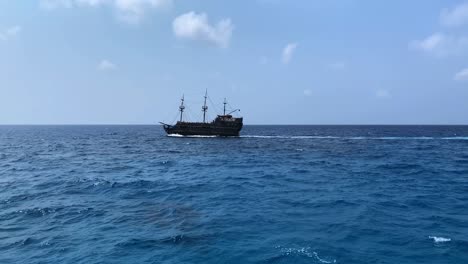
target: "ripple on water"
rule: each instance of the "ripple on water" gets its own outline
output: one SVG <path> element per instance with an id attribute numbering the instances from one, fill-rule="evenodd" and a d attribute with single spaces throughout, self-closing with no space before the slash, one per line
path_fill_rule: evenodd
<path id="1" fill-rule="evenodd" d="M 324 263 L 326 264 L 337 263 L 336 259 L 327 257 L 319 256 L 319 253 L 313 250 L 309 247 L 277 247 L 279 250 L 279 255 L 270 258 L 264 262 L 271 263 L 296 263 L 302 259 L 314 261 L 311 263 Z"/>

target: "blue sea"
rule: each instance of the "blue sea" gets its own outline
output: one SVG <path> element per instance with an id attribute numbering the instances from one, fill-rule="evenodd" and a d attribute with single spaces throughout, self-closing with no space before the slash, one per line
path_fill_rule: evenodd
<path id="1" fill-rule="evenodd" d="M 468 126 L 245 126 L 240 138 L 167 137 L 160 126 L 0 126 L 0 263 L 393 263 L 468 263 Z"/>

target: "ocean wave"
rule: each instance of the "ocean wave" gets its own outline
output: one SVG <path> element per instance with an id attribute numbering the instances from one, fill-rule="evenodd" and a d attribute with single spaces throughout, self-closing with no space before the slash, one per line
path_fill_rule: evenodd
<path id="1" fill-rule="evenodd" d="M 451 241 L 451 238 L 440 237 L 434 236 L 430 236 L 427 238 L 434 239 L 432 240 L 436 243 L 440 243 L 449 242 Z"/>
<path id="2" fill-rule="evenodd" d="M 50 240 L 45 240 L 41 242 L 40 245 L 42 247 L 46 247 L 51 246 L 51 244 Z"/>
<path id="3" fill-rule="evenodd" d="M 304 256 L 315 259 L 321 263 L 327 263 L 325 264 L 336 263 L 336 259 L 330 260 L 325 259 L 320 257 L 318 253 L 315 251 L 311 251 L 311 247 L 304 247 L 300 248 L 281 248 L 280 250 L 284 256 Z"/>
<path id="4" fill-rule="evenodd" d="M 468 140 L 468 137 L 459 136 L 449 137 L 440 137 L 418 136 L 383 136 L 379 137 L 359 136 L 331 136 L 309 135 L 242 135 L 238 138 L 249 138 L 272 139 L 335 139 L 358 140 Z M 168 137 L 189 138 L 215 138 L 220 137 L 215 135 L 187 135 L 173 134 L 169 134 Z"/>
<path id="5" fill-rule="evenodd" d="M 459 235 L 466 226 L 464 211 L 468 210 L 466 191 L 468 168 L 467 136 L 468 127 L 427 127 L 422 128 L 338 127 L 247 127 L 240 138 L 183 138 L 169 137 L 151 127 L 111 127 L 109 132 L 118 131 L 113 137 L 101 135 L 103 127 L 76 127 L 43 132 L 44 128 L 33 128 L 24 134 L 20 128 L 13 139 L 0 143 L 0 152 L 7 156 L 0 160 L 0 253 L 0 263 L 48 262 L 76 263 L 78 251 L 82 262 L 114 262 L 123 261 L 165 263 L 201 262 L 206 263 L 314 263 L 323 264 L 368 262 L 399 263 L 409 260 L 423 263 L 428 255 L 434 263 L 455 263 L 468 258 L 468 240 Z M 66 145 L 66 150 L 46 149 L 47 144 L 60 142 Z M 39 155 L 17 163 L 16 158 L 28 153 Z M 378 249 L 369 251 L 357 250 L 364 247 Z M 84 134 L 83 139 L 71 138 Z M 417 254 L 411 250 L 419 246 Z M 397 250 L 397 254 L 383 254 Z"/>
<path id="6" fill-rule="evenodd" d="M 215 138 L 219 136 L 214 135 L 187 135 L 173 134 L 169 134 L 166 136 L 170 137 L 174 137 L 191 138 Z"/>
<path id="7" fill-rule="evenodd" d="M 372 139 L 389 140 L 431 140 L 436 139 L 438 138 L 430 137 L 420 136 L 422 137 L 370 137 L 365 139 Z"/>
<path id="8" fill-rule="evenodd" d="M 441 139 L 452 140 L 468 140 L 468 137 L 444 137 Z"/>
<path id="9" fill-rule="evenodd" d="M 116 243 L 114 247 L 125 248 L 153 248 L 162 245 L 167 244 L 171 244 L 175 245 L 180 244 L 193 244 L 202 243 L 202 241 L 207 241 L 211 238 L 207 235 L 192 236 L 181 234 L 176 235 L 158 238 L 131 238 L 121 242 Z"/>
<path id="10" fill-rule="evenodd" d="M 239 137 L 242 138 L 256 138 L 275 139 L 339 139 L 342 137 L 330 136 L 291 136 L 271 135 L 243 135 Z"/>
<path id="11" fill-rule="evenodd" d="M 343 137 L 335 136 L 310 136 L 306 135 L 298 136 L 274 135 L 241 135 L 240 138 L 252 138 L 275 139 L 334 139 L 357 140 L 468 140 L 468 137 L 438 137 L 416 136 L 391 136 L 379 137 L 357 136 L 341 136 Z"/>
<path id="12" fill-rule="evenodd" d="M 26 237 L 26 238 L 18 240 L 8 244 L 8 245 L 0 247 L 0 248 L 5 249 L 13 248 L 18 247 L 26 246 L 32 244 L 36 242 L 36 240 L 30 237 Z"/>
<path id="13" fill-rule="evenodd" d="M 55 208 L 43 207 L 45 208 L 40 208 L 24 209 L 15 211 L 15 213 L 22 214 L 33 217 L 40 217 L 55 213 L 61 210 L 63 208 L 57 207 L 59 208 Z"/>

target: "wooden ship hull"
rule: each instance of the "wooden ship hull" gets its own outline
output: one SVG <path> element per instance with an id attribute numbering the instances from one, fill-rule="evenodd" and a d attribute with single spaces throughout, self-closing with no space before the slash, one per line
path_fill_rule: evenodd
<path id="1" fill-rule="evenodd" d="M 218 123 L 215 121 L 211 123 L 191 122 L 179 122 L 175 125 L 170 125 L 164 124 L 163 127 L 168 135 L 174 135 L 193 136 L 197 135 L 204 136 L 221 136 L 225 137 L 232 136 L 239 136 L 241 130 L 243 126 L 242 122 L 242 118 L 236 118 L 236 120 L 232 122 L 226 123 Z"/>

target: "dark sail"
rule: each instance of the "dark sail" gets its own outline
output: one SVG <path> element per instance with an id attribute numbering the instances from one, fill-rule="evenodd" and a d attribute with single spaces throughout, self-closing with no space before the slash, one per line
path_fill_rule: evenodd
<path id="1" fill-rule="evenodd" d="M 226 99 L 224 102 L 224 108 L 223 115 L 219 115 L 211 122 L 206 122 L 206 113 L 208 109 L 207 104 L 206 106 L 207 93 L 205 93 L 204 104 L 202 108 L 203 114 L 203 122 L 189 122 L 183 121 L 183 113 L 185 109 L 184 102 L 184 96 L 181 100 L 181 104 L 179 107 L 180 115 L 180 119 L 175 125 L 171 125 L 162 123 L 164 129 L 168 135 L 174 134 L 186 136 L 198 135 L 207 136 L 239 136 L 241 130 L 243 126 L 243 117 L 237 118 L 232 116 L 231 113 L 238 111 L 238 108 L 230 113 L 226 114 Z"/>

